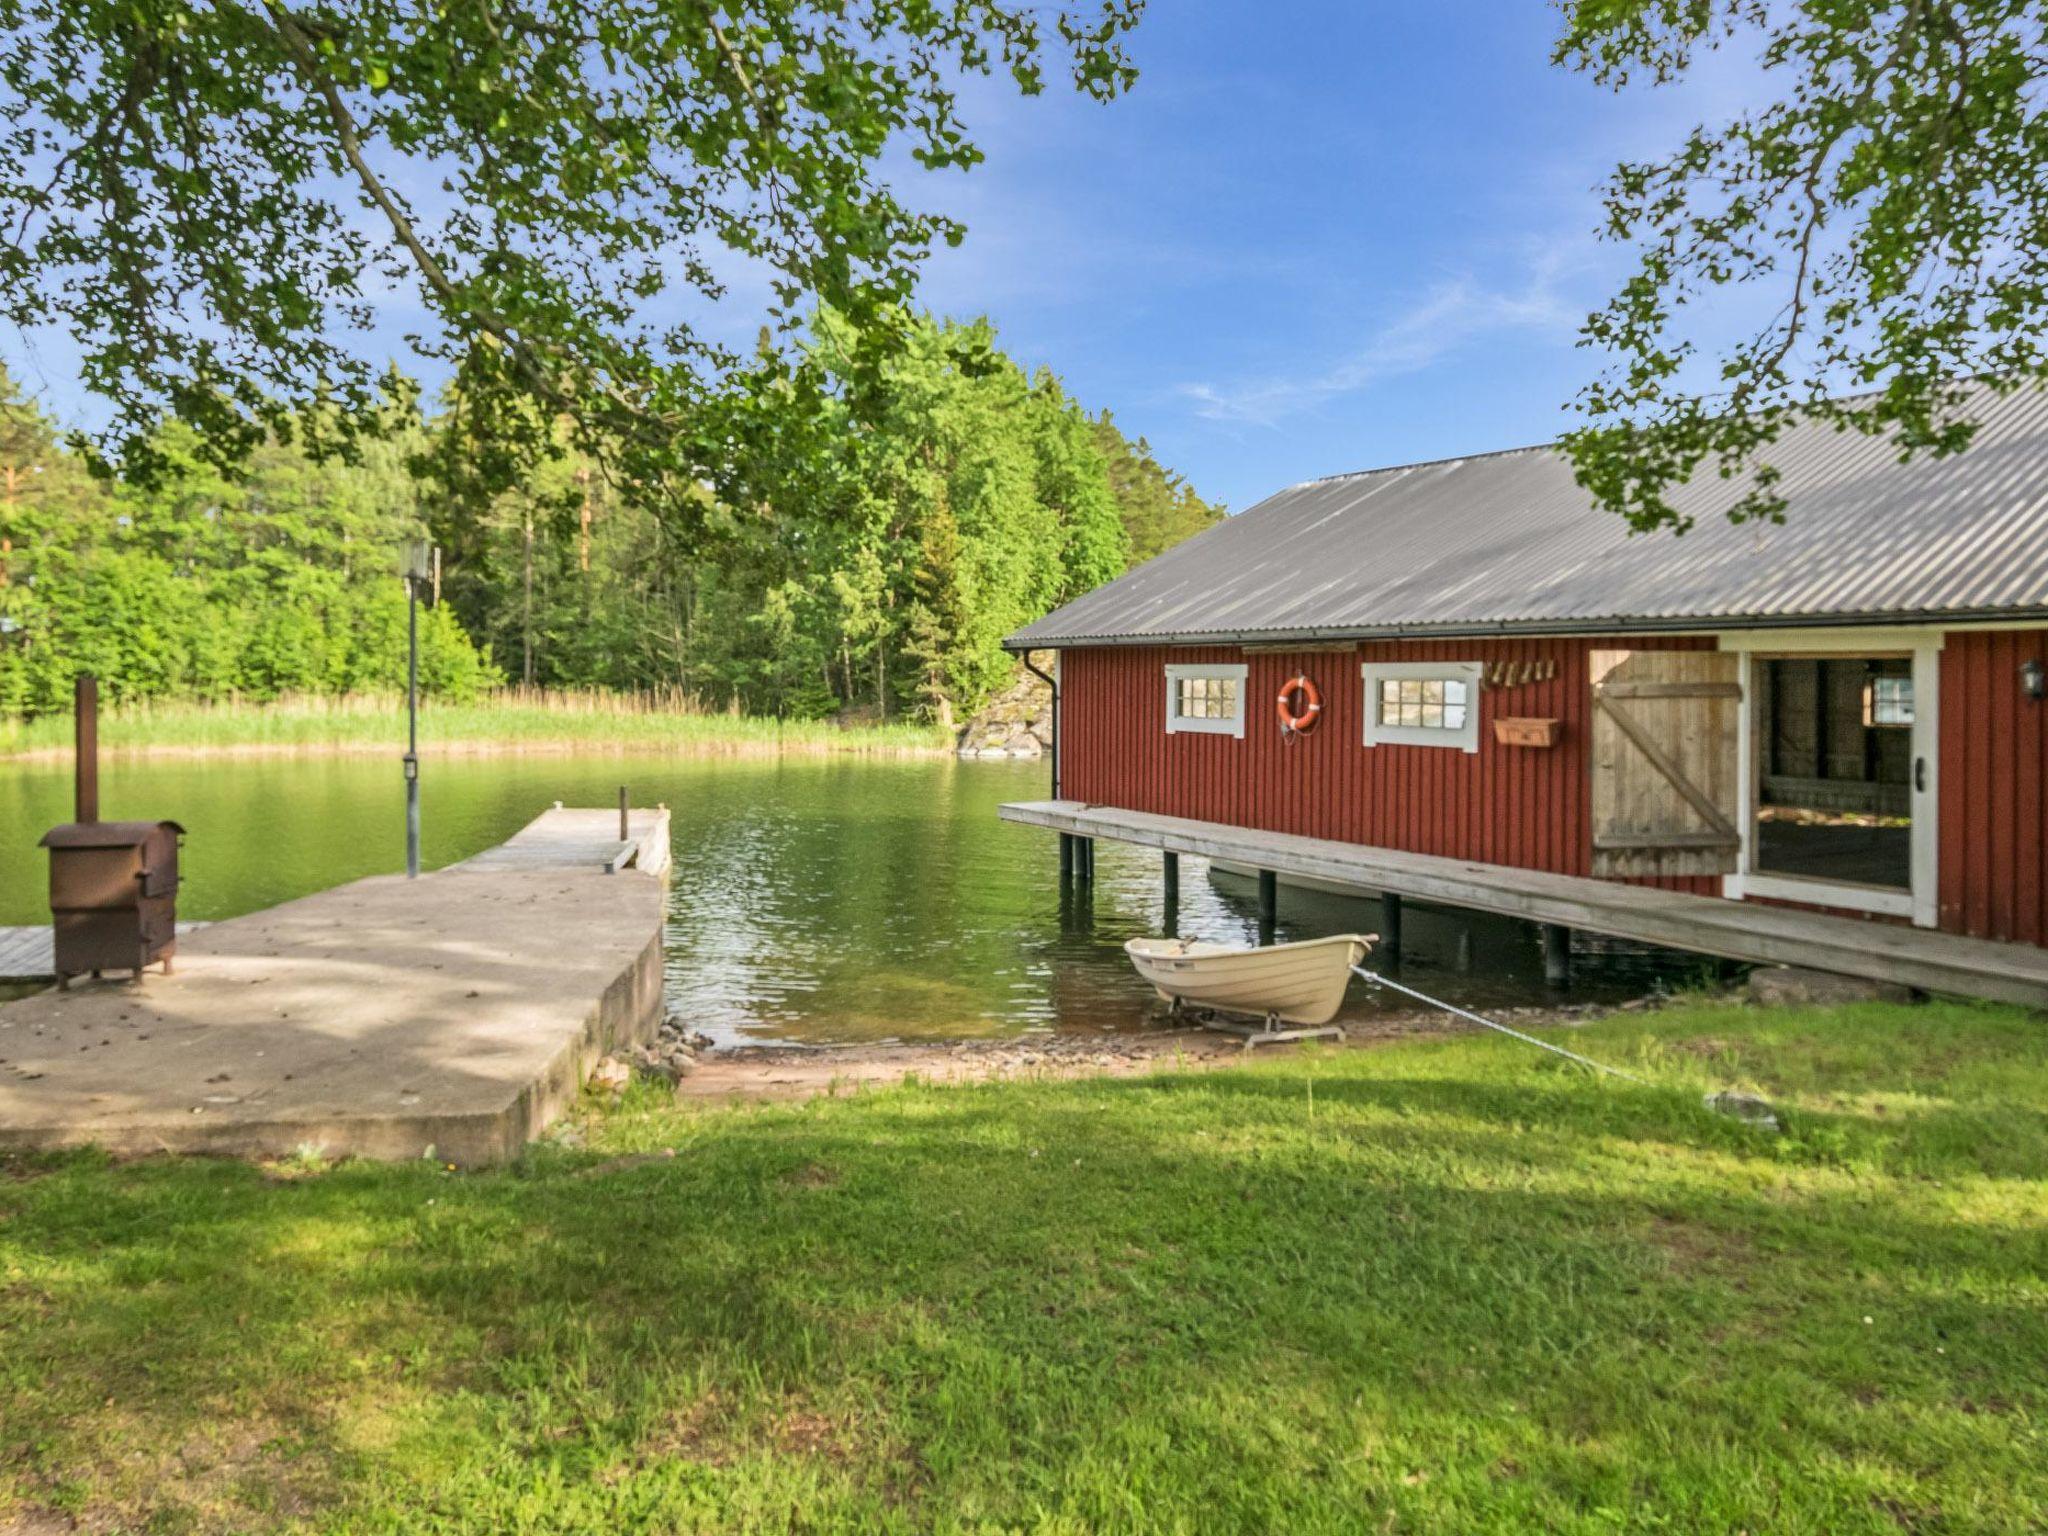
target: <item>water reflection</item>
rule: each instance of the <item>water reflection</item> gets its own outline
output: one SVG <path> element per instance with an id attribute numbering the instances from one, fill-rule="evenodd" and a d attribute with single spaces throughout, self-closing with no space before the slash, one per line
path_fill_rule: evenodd
<path id="1" fill-rule="evenodd" d="M 1177 904 L 1169 913 L 1160 854 L 1099 841 L 1094 883 L 1060 888 L 1056 837 L 996 820 L 1000 801 L 1044 795 L 1042 766 L 929 760 L 687 760 L 582 754 L 431 760 L 425 769 L 425 855 L 430 866 L 456 860 L 502 839 L 551 802 L 609 804 L 623 780 L 639 804 L 665 801 L 673 810 L 675 867 L 666 940 L 670 1003 L 718 1040 L 811 1042 L 1008 1035 L 1037 1030 L 1126 1030 L 1155 1024 L 1158 1005 L 1120 953 L 1126 937 L 1174 928 L 1187 937 L 1249 943 L 1258 937 L 1256 886 L 1183 858 Z M 309 757 L 109 762 L 102 785 L 107 816 L 173 815 L 189 828 L 181 916 L 221 918 L 403 864 L 402 788 L 395 761 Z M 1401 974 L 1413 984 L 1473 1007 L 1549 1000 L 1534 928 L 1408 906 Z M 0 768 L 0 923 L 46 922 L 40 832 L 68 815 L 69 775 L 60 764 Z M 1280 887 L 1278 939 L 1376 928 L 1378 903 Z M 1573 996 L 1619 998 L 1698 963 L 1581 951 Z M 1361 1019 L 1390 1004 L 1355 986 L 1346 1016 Z"/>

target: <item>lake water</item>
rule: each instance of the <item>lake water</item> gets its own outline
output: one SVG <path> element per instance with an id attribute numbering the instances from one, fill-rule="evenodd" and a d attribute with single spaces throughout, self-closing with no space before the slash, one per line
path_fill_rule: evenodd
<path id="1" fill-rule="evenodd" d="M 623 781 L 639 806 L 665 802 L 673 809 L 674 863 L 666 953 L 670 1003 L 718 1040 L 808 1043 L 1005 1036 L 1050 1029 L 1123 1030 L 1157 1025 L 1154 997 L 1134 977 L 1119 947 L 1130 935 L 1160 932 L 1163 910 L 1158 854 L 1102 842 L 1093 892 L 1061 896 L 1054 835 L 997 821 L 997 804 L 1047 793 L 1042 764 L 841 758 L 719 759 L 543 754 L 432 759 L 423 766 L 424 862 L 438 867 L 503 840 L 551 803 L 611 805 Z M 102 775 L 103 816 L 175 818 L 187 828 L 181 918 L 225 918 L 403 864 L 403 790 L 396 761 L 359 755 L 107 760 Z M 1542 981 L 1539 939 L 1528 925 L 1409 908 L 1400 974 L 1410 984 L 1478 1009 L 1555 1000 Z M 0 765 L 0 925 L 47 922 L 42 831 L 71 815 L 68 765 Z M 1185 936 L 1253 943 L 1257 929 L 1252 888 L 1183 859 L 1178 930 Z M 1698 973 L 1701 963 L 1622 950 L 1579 953 L 1571 997 L 1610 1001 Z M 1373 929 L 1378 904 L 1281 888 L 1279 939 Z M 1348 1016 L 1362 1018 L 1387 1005 L 1354 983 Z"/>

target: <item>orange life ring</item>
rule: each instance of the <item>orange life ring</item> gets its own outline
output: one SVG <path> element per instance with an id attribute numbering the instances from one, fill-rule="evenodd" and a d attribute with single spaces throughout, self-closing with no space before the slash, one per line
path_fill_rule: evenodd
<path id="1" fill-rule="evenodd" d="M 1313 730 L 1320 717 L 1322 706 L 1319 691 L 1311 680 L 1304 675 L 1297 675 L 1284 683 L 1277 697 L 1277 714 L 1284 734 L 1304 735 Z M 1297 710 L 1292 699 L 1298 693 L 1301 697 L 1301 705 Z"/>

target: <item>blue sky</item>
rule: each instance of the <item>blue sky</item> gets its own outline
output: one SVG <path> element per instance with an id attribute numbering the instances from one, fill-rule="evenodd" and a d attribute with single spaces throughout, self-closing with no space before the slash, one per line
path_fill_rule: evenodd
<path id="1" fill-rule="evenodd" d="M 1619 158 L 1668 152 L 1695 121 L 1728 116 L 1754 77 L 1741 60 L 1711 60 L 1683 90 L 1617 95 L 1547 62 L 1559 19 L 1552 7 L 1527 0 L 1444 0 L 1421 6 L 1334 0 L 1155 0 L 1131 44 L 1142 78 L 1128 97 L 1098 105 L 1061 86 L 1025 100 L 1004 82 L 974 82 L 964 112 L 988 160 L 967 175 L 903 169 L 907 200 L 965 218 L 966 244 L 933 256 L 922 300 L 940 314 L 993 319 L 1006 349 L 1028 366 L 1051 365 L 1090 409 L 1106 408 L 1208 497 L 1240 510 L 1272 491 L 1321 474 L 1549 440 L 1569 423 L 1562 409 L 1597 364 L 1573 343 L 1579 324 L 1626 270 L 1625 252 L 1597 241 L 1599 185 Z M 79 390 L 69 342 L 47 333 L 0 344 L 9 366 L 65 421 L 93 427 L 107 414 Z M 359 346 L 393 352 L 424 317 L 411 293 L 381 295 L 379 330 Z M 741 343 L 753 335 L 763 285 L 743 279 L 712 328 Z M 400 180 L 420 202 L 436 201 L 431 184 Z"/>
<path id="2" fill-rule="evenodd" d="M 1143 76 L 1131 96 L 1102 107 L 1067 93 L 1031 101 L 977 92 L 970 114 L 990 161 L 944 193 L 971 228 L 965 246 L 934 258 L 924 296 L 940 312 L 990 315 L 1014 356 L 1054 366 L 1089 407 L 1107 406 L 1204 494 L 1239 509 L 1286 485 L 1322 474 L 1548 440 L 1569 424 L 1561 410 L 1596 364 L 1573 336 L 1627 265 L 1622 251 L 1598 241 L 1598 186 L 1618 159 L 1667 151 L 1701 115 L 1716 119 L 1739 105 L 1740 61 L 1715 61 L 1683 91 L 1613 93 L 1548 63 L 1558 17 L 1548 5 L 1466 0 L 1419 6 L 1293 1 L 1282 6 L 1155 0 L 1132 45 Z"/>

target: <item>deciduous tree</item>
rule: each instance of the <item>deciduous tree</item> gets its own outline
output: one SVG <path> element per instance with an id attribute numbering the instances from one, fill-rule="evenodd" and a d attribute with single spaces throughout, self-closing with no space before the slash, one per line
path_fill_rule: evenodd
<path id="1" fill-rule="evenodd" d="M 1974 424 L 1957 412 L 1959 380 L 1978 375 L 2005 391 L 2048 378 L 2048 116 L 2048 12 L 2030 0 L 1569 0 L 1557 58 L 1615 87 L 1676 81 L 1717 51 L 1756 59 L 1769 100 L 1751 112 L 1695 128 L 1669 156 L 1621 165 L 1606 191 L 1606 233 L 1637 248 L 1637 269 L 1585 331 L 1612 363 L 1577 401 L 1587 421 L 1566 440 L 1582 483 L 1639 529 L 1686 526 L 1666 493 L 1702 470 L 1733 478 L 1726 511 L 1737 521 L 1782 513 L 1770 446 L 1802 416 L 1894 441 L 1902 453 L 1952 454 L 1968 445 Z M 1729 287 L 1764 290 L 1768 320 L 1711 358 L 1696 339 L 1702 311 Z"/>
<path id="2" fill-rule="evenodd" d="M 853 320 L 870 373 L 899 338 L 890 323 L 934 240 L 958 241 L 960 224 L 901 195 L 884 164 L 966 169 L 981 158 L 957 107 L 961 78 L 999 73 L 1030 94 L 1058 71 L 1091 97 L 1110 98 L 1134 78 L 1121 44 L 1144 0 L 1073 0 L 1046 6 L 985 0 L 433 0 L 148 0 L 0 0 L 0 96 L 11 127 L 0 139 L 0 315 L 14 326 L 67 329 L 84 355 L 86 384 L 115 407 L 98 447 L 132 472 L 161 474 L 157 426 L 166 411 L 198 429 L 200 450 L 225 469 L 286 433 L 306 434 L 315 453 L 348 449 L 383 426 L 385 349 L 360 335 L 391 310 L 418 312 L 412 347 L 450 372 L 473 412 L 471 470 L 502 492 L 560 446 L 550 424 L 568 420 L 574 445 L 688 524 L 702 504 L 687 493 L 755 416 L 721 409 L 790 371 L 796 322 L 820 301 Z M 780 343 L 751 362 L 734 355 L 706 314 L 739 279 L 770 291 L 764 315 Z"/>

